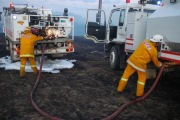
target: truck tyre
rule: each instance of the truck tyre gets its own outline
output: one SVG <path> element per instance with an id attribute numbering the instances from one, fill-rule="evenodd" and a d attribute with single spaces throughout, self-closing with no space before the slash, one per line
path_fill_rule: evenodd
<path id="1" fill-rule="evenodd" d="M 120 59 L 120 55 L 119 50 L 117 45 L 115 45 L 111 47 L 109 60 L 110 64 L 110 68 L 114 70 L 116 70 L 120 69 L 120 61 L 119 63 Z"/>
<path id="2" fill-rule="evenodd" d="M 110 54 L 110 58 L 109 56 L 110 60 L 110 67 L 114 70 L 124 69 L 125 68 L 127 64 L 126 61 L 127 57 L 124 51 L 124 44 L 120 45 L 115 45 L 111 47 Z"/>
<path id="3" fill-rule="evenodd" d="M 119 61 L 120 59 L 119 63 L 120 61 L 119 65 L 120 69 L 124 69 L 125 68 L 127 64 L 126 61 L 128 57 L 127 56 L 125 52 L 124 51 L 124 47 L 125 47 L 123 43 L 122 45 L 121 45 L 117 48 L 119 48 L 119 58 L 120 56 Z"/>

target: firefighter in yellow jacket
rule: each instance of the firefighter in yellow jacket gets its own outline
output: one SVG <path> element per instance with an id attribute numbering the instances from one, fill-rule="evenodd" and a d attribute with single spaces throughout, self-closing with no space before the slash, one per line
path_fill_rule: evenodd
<path id="1" fill-rule="evenodd" d="M 160 35 L 155 35 L 149 40 L 144 40 L 138 47 L 134 52 L 129 58 L 127 61 L 127 66 L 119 82 L 118 91 L 121 92 L 123 91 L 127 83 L 130 76 L 135 72 L 137 72 L 138 76 L 137 86 L 136 95 L 137 96 L 142 96 L 144 93 L 144 88 L 146 81 L 146 71 L 147 65 L 145 65 L 151 61 L 153 62 L 155 66 L 159 67 L 163 65 L 162 64 L 158 59 L 158 53 L 156 47 L 159 46 L 163 39 L 164 38 Z"/>
<path id="2" fill-rule="evenodd" d="M 26 29 L 22 35 L 21 34 L 20 45 L 20 59 L 21 63 L 20 68 L 20 76 L 22 79 L 25 75 L 25 68 L 27 60 L 29 60 L 31 67 L 35 75 L 39 74 L 38 73 L 38 69 L 37 69 L 34 57 L 34 44 L 36 41 L 43 40 L 43 37 L 42 36 L 38 36 L 39 32 L 38 28 L 34 28 L 26 27 Z"/>

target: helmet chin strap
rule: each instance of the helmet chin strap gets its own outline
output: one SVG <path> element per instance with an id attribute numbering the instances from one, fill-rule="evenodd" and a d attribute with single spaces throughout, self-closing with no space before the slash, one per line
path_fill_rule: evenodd
<path id="1" fill-rule="evenodd" d="M 154 43 L 156 47 L 160 45 L 160 42 L 156 42 Z"/>
<path id="2" fill-rule="evenodd" d="M 152 44 L 156 47 L 159 45 L 155 42 L 151 41 L 149 42 L 154 43 Z"/>

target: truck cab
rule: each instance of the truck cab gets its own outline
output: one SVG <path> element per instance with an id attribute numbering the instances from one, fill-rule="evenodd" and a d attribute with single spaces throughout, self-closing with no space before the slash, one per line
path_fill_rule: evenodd
<path id="1" fill-rule="evenodd" d="M 129 54 L 130 53 L 131 53 L 136 49 L 140 42 L 146 38 L 146 34 L 147 20 L 149 16 L 159 8 L 159 6 L 158 5 L 154 5 L 146 4 L 145 6 L 141 4 L 126 3 L 126 4 L 118 6 L 111 10 L 107 23 L 106 20 L 106 16 L 105 11 L 96 9 L 91 9 L 87 10 L 87 14 L 85 34 L 85 38 L 88 39 L 92 40 L 96 43 L 105 43 L 104 50 L 106 54 L 107 57 L 109 57 L 110 65 L 111 68 L 114 69 L 124 68 L 126 65 L 126 60 Z M 96 18 L 97 14 L 100 14 L 98 18 Z"/>

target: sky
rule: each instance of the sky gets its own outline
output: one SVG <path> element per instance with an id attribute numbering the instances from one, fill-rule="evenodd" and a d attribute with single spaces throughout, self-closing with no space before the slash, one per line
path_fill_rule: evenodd
<path id="1" fill-rule="evenodd" d="M 80 36 L 84 35 L 84 30 L 86 14 L 87 9 L 97 9 L 99 4 L 99 0 L 0 0 L 0 12 L 4 11 L 3 10 L 3 7 L 9 7 L 10 3 L 19 4 L 28 4 L 28 7 L 34 6 L 34 8 L 42 8 L 42 5 L 44 9 L 52 9 L 53 13 L 56 13 L 55 15 L 60 15 L 58 14 L 57 13 L 62 13 L 64 12 L 64 8 L 68 8 L 68 13 L 75 16 L 75 34 L 76 36 Z M 113 5 L 117 5 L 124 4 L 126 0 L 102 0 L 102 9 L 106 12 L 106 16 L 108 16 L 110 12 L 113 7 Z M 4 20 L 0 21 L 0 32 L 2 32 L 2 27 L 3 21 Z M 138 0 L 131 0 L 131 3 L 137 3 Z"/>
<path id="2" fill-rule="evenodd" d="M 69 12 L 78 14 L 83 16 L 84 17 L 86 16 L 86 12 L 87 8 L 98 8 L 98 6 L 99 0 L 0 0 L 0 12 L 4 6 L 9 6 L 10 3 L 16 3 L 20 4 L 20 3 L 24 4 L 28 4 L 28 6 L 33 6 L 37 8 L 41 8 L 43 6 L 44 8 L 51 9 L 54 11 L 63 11 L 65 7 L 69 9 Z M 113 7 L 114 4 L 121 4 L 125 3 L 125 0 L 102 0 L 102 9 L 109 10 Z M 131 2 L 136 2 L 139 0 L 131 0 Z"/>

